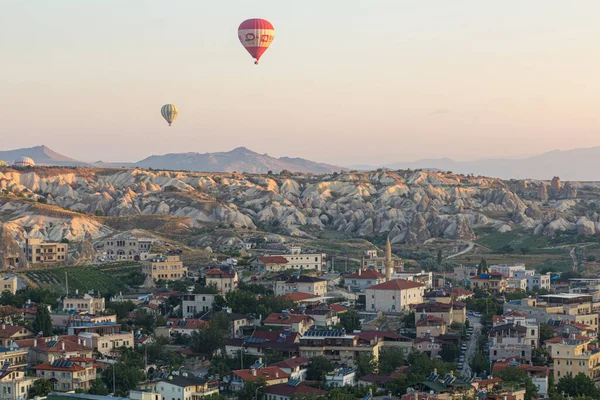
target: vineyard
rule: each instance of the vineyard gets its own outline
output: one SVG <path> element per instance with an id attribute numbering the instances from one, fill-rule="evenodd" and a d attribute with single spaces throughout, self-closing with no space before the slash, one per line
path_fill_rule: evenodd
<path id="1" fill-rule="evenodd" d="M 141 272 L 141 266 L 136 263 L 115 263 L 111 264 L 105 264 L 98 266 L 74 267 L 66 267 L 32 271 L 27 271 L 22 274 L 25 280 L 32 285 L 55 290 L 55 291 L 64 293 L 66 289 L 66 276 L 68 276 L 68 284 L 70 292 L 79 291 L 85 293 L 91 290 L 102 293 L 118 293 L 120 290 L 125 292 L 132 286 L 137 286 L 143 283 L 143 276 Z"/>

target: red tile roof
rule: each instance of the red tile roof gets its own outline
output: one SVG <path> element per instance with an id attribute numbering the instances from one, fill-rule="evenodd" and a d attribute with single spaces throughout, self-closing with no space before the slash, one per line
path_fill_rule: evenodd
<path id="1" fill-rule="evenodd" d="M 264 378 L 267 381 L 279 379 L 284 379 L 289 378 L 290 375 L 286 373 L 278 367 L 274 366 L 269 366 L 256 369 L 256 375 L 252 375 L 252 370 L 249 369 L 245 370 L 236 370 L 232 372 L 239 377 L 244 381 L 252 381 L 260 378 Z"/>
<path id="2" fill-rule="evenodd" d="M 348 311 L 348 308 L 343 306 L 343 305 L 336 303 L 332 304 L 330 304 L 329 307 L 330 309 L 339 313 L 340 312 L 344 312 Z"/>
<path id="3" fill-rule="evenodd" d="M 251 337 L 256 338 L 265 339 L 265 341 L 277 342 L 279 339 L 281 334 L 285 334 L 283 330 L 277 331 L 255 331 Z M 300 336 L 300 334 L 296 332 L 291 332 L 285 336 L 285 342 L 289 343 L 293 343 L 297 341 Z"/>
<path id="4" fill-rule="evenodd" d="M 270 324 L 285 324 L 298 323 L 302 321 L 310 322 L 314 320 L 312 317 L 305 315 L 296 315 L 288 314 L 287 317 L 283 317 L 281 313 L 272 313 L 262 322 L 267 325 Z"/>
<path id="5" fill-rule="evenodd" d="M 24 334 L 32 334 L 27 328 L 20 326 L 2 324 L 1 326 L 0 324 L 0 338 L 10 338 L 15 335 L 23 331 Z"/>
<path id="6" fill-rule="evenodd" d="M 389 281 L 385 282 L 372 286 L 371 286 L 366 289 L 381 290 L 404 290 L 421 287 L 425 287 L 426 286 L 422 283 L 410 281 L 403 279 L 396 279 Z"/>
<path id="7" fill-rule="evenodd" d="M 257 259 L 265 264 L 286 264 L 289 262 L 288 261 L 285 257 L 281 256 L 262 256 L 264 257 L 260 257 Z"/>
<path id="8" fill-rule="evenodd" d="M 326 396 L 327 392 L 321 389 L 311 387 L 307 386 L 302 383 L 297 386 L 292 386 L 285 383 L 281 383 L 283 384 L 278 384 L 269 386 L 264 389 L 265 393 L 283 397 L 292 398 L 296 395 L 302 393 L 306 393 L 310 395 L 308 396 L 313 395 L 317 397 Z"/>
<path id="9" fill-rule="evenodd" d="M 208 325 L 208 322 L 198 318 L 194 319 L 190 319 L 168 318 L 168 322 L 171 328 L 186 329 L 198 329 L 201 327 Z"/>
<path id="10" fill-rule="evenodd" d="M 430 326 L 439 324 L 440 325 L 446 325 L 446 324 L 443 318 L 441 318 L 433 316 L 427 316 L 427 318 L 424 318 L 420 319 L 416 322 L 416 326 Z"/>
<path id="11" fill-rule="evenodd" d="M 518 368 L 526 372 L 544 372 L 547 376 L 549 373 L 549 368 L 544 366 L 536 366 L 528 364 L 518 364 Z M 496 362 L 493 366 L 493 375 L 501 371 L 510 367 L 511 366 L 507 361 L 506 363 L 500 362 Z"/>
<path id="12" fill-rule="evenodd" d="M 557 336 L 553 338 L 547 340 L 543 343 L 551 343 L 549 344 L 559 343 L 563 342 L 563 341 L 571 339 L 573 334 L 572 334 L 567 338 L 561 336 Z M 575 335 L 575 339 L 578 341 L 585 341 L 587 342 L 592 340 L 592 338 L 576 334 Z"/>
<path id="13" fill-rule="evenodd" d="M 360 274 L 359 272 L 353 273 L 344 277 L 344 279 L 380 279 L 385 278 L 385 275 L 371 268 L 368 268 L 361 270 Z"/>
<path id="14" fill-rule="evenodd" d="M 150 303 L 150 304 L 143 305 L 142 308 L 149 308 L 156 311 L 157 310 L 159 309 L 159 306 L 155 304 Z"/>
<path id="15" fill-rule="evenodd" d="M 35 366 L 31 367 L 36 370 L 41 370 L 48 371 L 46 370 L 55 371 L 61 371 L 74 372 L 85 371 L 85 368 L 79 365 L 80 364 L 73 363 L 72 366 L 68 367 L 60 367 L 54 366 L 50 363 L 45 363 Z"/>
<path id="16" fill-rule="evenodd" d="M 231 273 L 227 270 L 214 269 L 210 269 L 206 271 L 206 275 L 211 278 L 213 279 L 217 278 L 226 279 L 230 279 L 235 277 L 235 272 Z"/>
<path id="17" fill-rule="evenodd" d="M 303 364 L 308 364 L 310 360 L 308 358 L 300 357 L 296 357 L 276 363 L 270 365 L 273 366 L 281 368 L 287 368 L 292 369 L 298 366 L 305 365 Z"/>
<path id="18" fill-rule="evenodd" d="M 452 289 L 452 295 L 457 296 L 471 296 L 475 294 L 474 292 L 464 289 L 456 287 Z"/>
<path id="19" fill-rule="evenodd" d="M 13 315 L 16 314 L 23 313 L 25 312 L 21 309 L 16 308 L 10 305 L 5 305 L 7 306 L 0 306 L 0 317 L 4 317 Z"/>
<path id="20" fill-rule="evenodd" d="M 313 298 L 315 298 L 315 296 L 307 293 L 301 292 L 296 292 L 292 293 L 289 293 L 285 295 L 285 300 L 289 301 L 293 301 L 296 302 Z"/>

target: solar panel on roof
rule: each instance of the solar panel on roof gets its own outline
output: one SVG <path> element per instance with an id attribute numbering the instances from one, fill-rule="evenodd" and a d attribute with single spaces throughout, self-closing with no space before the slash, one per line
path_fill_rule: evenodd
<path id="1" fill-rule="evenodd" d="M 300 379 L 290 379 L 290 381 L 289 379 L 287 383 L 290 387 L 291 386 L 295 387 L 299 385 L 300 381 Z"/>
<path id="2" fill-rule="evenodd" d="M 57 341 L 53 340 L 51 341 L 49 341 L 47 346 L 50 347 L 52 347 L 56 345 L 57 343 Z"/>

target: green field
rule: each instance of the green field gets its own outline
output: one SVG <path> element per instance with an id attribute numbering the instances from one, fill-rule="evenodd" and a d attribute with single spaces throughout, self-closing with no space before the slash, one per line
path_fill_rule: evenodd
<path id="1" fill-rule="evenodd" d="M 40 287 L 44 287 L 52 289 L 58 292 L 64 292 L 66 289 L 66 276 L 68 276 L 69 291 L 73 292 L 78 289 L 81 292 L 87 292 L 91 290 L 102 293 L 108 292 L 113 293 L 127 290 L 127 285 L 138 284 L 144 281 L 141 275 L 141 265 L 134 263 L 116 263 L 97 266 L 67 267 L 28 271 L 22 274 L 26 279 Z"/>

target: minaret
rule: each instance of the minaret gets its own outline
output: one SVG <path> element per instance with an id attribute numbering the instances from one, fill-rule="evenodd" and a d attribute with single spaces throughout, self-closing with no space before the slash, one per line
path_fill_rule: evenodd
<path id="1" fill-rule="evenodd" d="M 392 258 L 391 245 L 390 241 L 389 236 L 387 238 L 385 255 L 386 259 L 385 263 L 386 271 L 386 281 L 390 281 L 392 279 L 392 275 L 393 265 Z"/>

